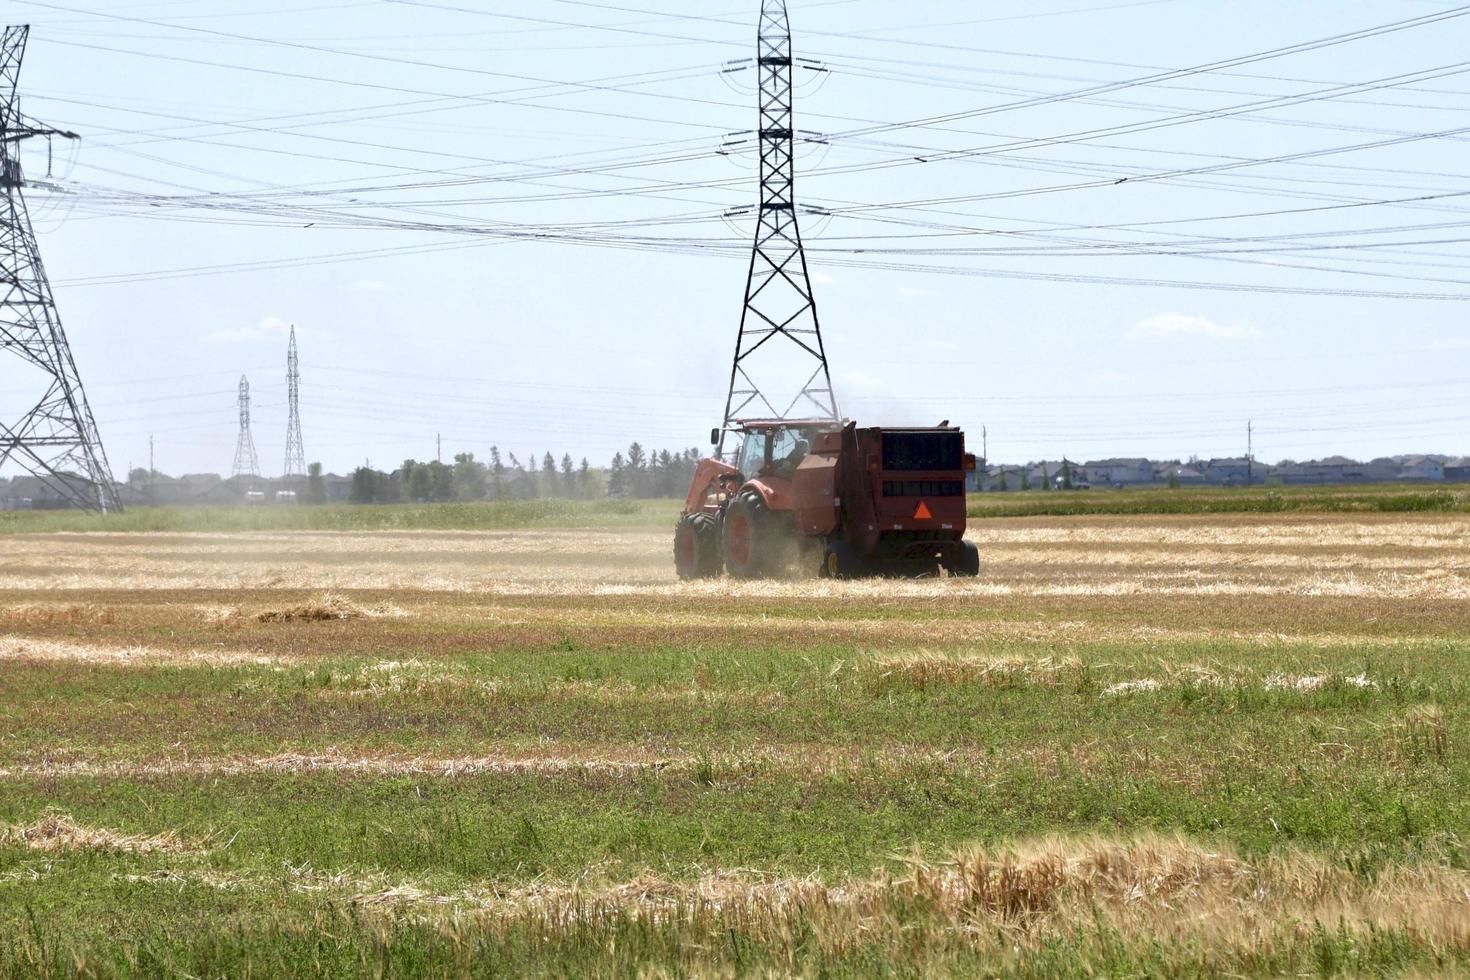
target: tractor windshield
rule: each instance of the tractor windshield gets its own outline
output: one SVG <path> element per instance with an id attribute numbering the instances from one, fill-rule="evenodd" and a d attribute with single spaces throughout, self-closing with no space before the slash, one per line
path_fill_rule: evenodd
<path id="1" fill-rule="evenodd" d="M 742 444 L 737 463 L 738 470 L 748 478 L 757 475 L 765 468 L 766 458 L 766 450 L 769 434 L 766 430 L 753 430 L 746 433 Z"/>

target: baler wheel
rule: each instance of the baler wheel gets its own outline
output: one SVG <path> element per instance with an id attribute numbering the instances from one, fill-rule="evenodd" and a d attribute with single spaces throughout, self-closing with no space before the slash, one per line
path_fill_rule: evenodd
<path id="1" fill-rule="evenodd" d="M 676 571 L 680 579 L 686 581 L 719 575 L 720 557 L 715 522 L 710 515 L 700 513 L 682 516 L 676 526 L 674 540 L 674 555 Z"/>
<path id="2" fill-rule="evenodd" d="M 821 576 L 834 579 L 845 579 L 857 577 L 862 571 L 860 561 L 848 542 L 840 538 L 829 543 L 824 553 Z"/>
<path id="3" fill-rule="evenodd" d="M 960 541 L 958 552 L 953 562 L 948 566 L 948 570 L 951 575 L 959 577 L 974 577 L 979 575 L 980 567 L 980 558 L 978 547 L 971 542 Z"/>

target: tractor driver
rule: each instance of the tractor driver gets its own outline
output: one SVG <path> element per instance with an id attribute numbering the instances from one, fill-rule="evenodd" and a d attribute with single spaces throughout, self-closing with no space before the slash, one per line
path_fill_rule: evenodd
<path id="1" fill-rule="evenodd" d="M 788 479 L 794 476 L 796 468 L 810 451 L 810 445 L 806 432 L 799 430 L 783 430 L 777 436 L 773 450 L 772 473 Z M 789 445 L 789 450 L 777 459 L 777 453 Z"/>

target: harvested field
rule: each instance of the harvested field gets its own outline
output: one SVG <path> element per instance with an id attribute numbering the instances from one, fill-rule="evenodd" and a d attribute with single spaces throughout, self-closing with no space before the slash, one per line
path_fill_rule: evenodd
<path id="1" fill-rule="evenodd" d="M 1040 516 L 985 519 L 971 529 L 985 561 L 979 580 L 675 582 L 667 527 L 629 511 L 599 527 L 8 533 L 0 546 L 0 975 L 803 974 L 1428 974 L 1470 969 L 1470 514 L 1444 512 L 1284 513 Z"/>

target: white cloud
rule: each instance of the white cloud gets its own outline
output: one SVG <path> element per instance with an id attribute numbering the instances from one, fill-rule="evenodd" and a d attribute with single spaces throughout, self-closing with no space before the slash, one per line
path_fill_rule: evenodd
<path id="1" fill-rule="evenodd" d="M 1128 331 L 1127 338 L 1134 341 L 1190 336 L 1227 341 L 1240 341 L 1260 338 L 1261 333 L 1256 327 L 1246 324 L 1220 324 L 1204 316 L 1175 313 L 1161 313 L 1138 322 Z"/>
<path id="2" fill-rule="evenodd" d="M 223 328 L 212 331 L 207 338 L 211 343 L 253 343 L 282 340 L 289 334 L 292 324 L 275 316 L 267 316 L 255 324 L 237 328 Z"/>

